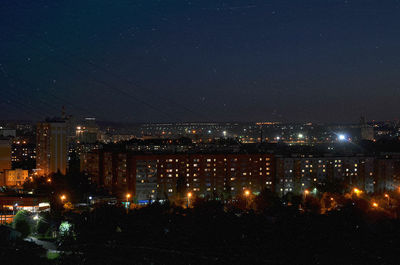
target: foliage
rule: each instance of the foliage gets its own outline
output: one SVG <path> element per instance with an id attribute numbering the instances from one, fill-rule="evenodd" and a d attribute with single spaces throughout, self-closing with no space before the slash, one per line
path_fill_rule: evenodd
<path id="1" fill-rule="evenodd" d="M 32 229 L 31 228 L 31 222 L 29 212 L 22 210 L 20 211 L 18 211 L 13 220 L 13 224 L 12 224 L 14 229 L 21 233 L 21 237 L 24 238 L 30 235 Z"/>
<path id="2" fill-rule="evenodd" d="M 269 210 L 276 210 L 281 207 L 281 202 L 278 196 L 268 188 L 264 188 L 260 193 L 258 196 L 256 196 L 254 200 L 255 208 L 257 211 L 261 212 Z"/>
<path id="3" fill-rule="evenodd" d="M 321 206 L 320 201 L 316 198 L 312 196 L 307 196 L 304 201 L 304 210 L 305 210 L 312 213 L 317 214 L 321 213 Z"/>
<path id="4" fill-rule="evenodd" d="M 37 233 L 41 235 L 45 235 L 49 230 L 51 226 L 50 223 L 50 216 L 48 212 L 44 212 L 39 214 L 39 219 L 37 223 L 36 229 Z"/>
<path id="5" fill-rule="evenodd" d="M 59 231 L 61 236 L 66 236 L 70 235 L 72 228 L 72 224 L 66 221 L 65 221 L 60 224 Z"/>

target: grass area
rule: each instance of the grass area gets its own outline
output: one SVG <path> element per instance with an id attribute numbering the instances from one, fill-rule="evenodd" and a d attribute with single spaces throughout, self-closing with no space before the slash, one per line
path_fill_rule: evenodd
<path id="1" fill-rule="evenodd" d="M 47 254 L 47 259 L 52 260 L 59 258 L 60 254 L 55 252 L 52 252 L 48 251 Z"/>

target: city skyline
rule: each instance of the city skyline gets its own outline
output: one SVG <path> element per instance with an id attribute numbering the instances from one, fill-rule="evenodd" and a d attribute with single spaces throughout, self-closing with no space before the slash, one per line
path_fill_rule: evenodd
<path id="1" fill-rule="evenodd" d="M 65 106 L 66 112 L 79 117 L 95 116 L 100 120 L 127 122 L 234 121 L 263 121 L 357 122 L 361 115 L 370 120 L 392 120 L 398 118 L 399 79 L 398 75 L 397 48 L 400 43 L 397 25 L 400 9 L 397 1 L 332 1 L 321 3 L 317 1 L 296 2 L 276 1 L 242 1 L 226 2 L 204 1 L 166 2 L 146 1 L 109 3 L 105 1 L 88 2 L 74 1 L 67 3 L 46 0 L 38 2 L 24 0 L 17 3 L 9 1 L 1 8 L 0 83 L 3 94 L 0 109 L 3 119 L 24 119 L 41 120 L 48 115 L 61 113 L 61 106 Z"/>

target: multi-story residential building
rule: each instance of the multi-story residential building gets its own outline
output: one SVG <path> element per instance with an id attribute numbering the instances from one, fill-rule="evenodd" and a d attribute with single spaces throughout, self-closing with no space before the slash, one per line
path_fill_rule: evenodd
<path id="1" fill-rule="evenodd" d="M 41 175 L 48 175 L 59 171 L 63 174 L 67 173 L 66 172 L 67 166 L 67 147 L 66 126 L 65 121 L 61 120 L 47 120 L 49 121 L 38 123 L 37 126 L 37 138 L 36 145 L 37 143 L 36 154 L 36 166 L 39 171 Z"/>
<path id="2" fill-rule="evenodd" d="M 400 188 L 400 155 L 350 154 L 307 154 L 274 155 L 267 153 L 199 153 L 153 154 L 139 154 L 127 151 L 117 151 L 97 150 L 81 155 L 82 169 L 88 172 L 93 182 L 116 191 L 132 192 L 138 201 L 146 201 L 159 199 L 174 198 L 182 194 L 182 190 L 203 197 L 232 197 L 242 194 L 245 189 L 251 190 L 254 194 L 266 187 L 281 196 L 289 193 L 302 194 L 306 190 L 320 192 L 327 190 L 333 190 L 337 192 L 346 192 L 354 188 L 358 188 L 368 193 L 383 192 Z"/>
<path id="3" fill-rule="evenodd" d="M 11 169 L 11 145 L 10 140 L 6 139 L 7 140 L 0 140 L 0 176 L 3 177 L 4 175 L 5 170 Z M 4 183 L 0 183 L 0 185 L 4 185 Z"/>
<path id="4" fill-rule="evenodd" d="M 374 183 L 374 191 L 379 193 L 385 191 L 396 190 L 400 188 L 400 154 L 388 154 L 381 156 L 377 157 L 374 162 L 374 176 L 375 174 Z"/>
<path id="5" fill-rule="evenodd" d="M 14 168 L 16 167 L 20 167 L 23 165 L 31 165 L 29 169 L 33 169 L 36 158 L 36 145 L 33 140 L 29 137 L 17 137 L 13 139 L 12 144 L 12 163 Z"/>
<path id="6" fill-rule="evenodd" d="M 138 155 L 126 153 L 100 151 L 84 155 L 82 168 L 95 178 L 97 183 L 113 188 L 119 188 L 123 187 L 127 190 L 133 192 L 138 200 L 166 199 L 179 195 L 179 181 L 184 181 L 184 190 L 192 192 L 198 196 L 204 196 L 221 197 L 223 193 L 227 196 L 235 196 L 243 193 L 243 189 L 248 189 L 255 193 L 260 192 L 264 187 L 274 191 L 274 163 L 273 156 L 269 154 L 171 154 L 149 155 Z"/>
<path id="7" fill-rule="evenodd" d="M 29 175 L 28 174 L 28 170 L 18 169 L 14 169 L 16 170 L 5 170 L 4 179 L 5 186 L 10 187 L 15 187 L 22 186 L 24 182 L 28 179 Z"/>
<path id="8" fill-rule="evenodd" d="M 76 130 L 75 134 L 78 142 L 81 143 L 91 144 L 96 143 L 99 137 L 99 129 L 96 123 L 96 122 L 95 118 L 85 118 L 81 125 L 76 126 Z"/>
<path id="9" fill-rule="evenodd" d="M 307 190 L 313 189 L 319 186 L 324 186 L 327 182 L 340 183 L 347 187 L 357 187 L 368 192 L 374 192 L 374 157 L 358 156 L 323 156 L 303 155 L 289 157 L 277 157 L 277 163 L 276 190 L 281 196 L 290 192 L 299 194 Z"/>

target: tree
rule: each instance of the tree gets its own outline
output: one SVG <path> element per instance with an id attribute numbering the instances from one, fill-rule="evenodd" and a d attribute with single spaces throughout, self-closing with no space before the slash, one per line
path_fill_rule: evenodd
<path id="1" fill-rule="evenodd" d="M 274 210 L 280 207 L 281 207 L 281 202 L 278 196 L 268 188 L 264 188 L 260 193 L 259 195 L 255 197 L 254 202 L 257 210 L 261 212 L 267 210 Z"/>
<path id="2" fill-rule="evenodd" d="M 44 212 L 39 214 L 39 219 L 36 228 L 37 233 L 43 235 L 44 235 L 49 231 L 50 227 L 50 215 L 48 212 Z"/>
<path id="3" fill-rule="evenodd" d="M 14 229 L 21 233 L 21 237 L 24 238 L 28 236 L 31 232 L 31 222 L 30 217 L 28 212 L 24 210 L 20 210 L 15 216 L 13 220 L 13 224 L 12 224 Z"/>

